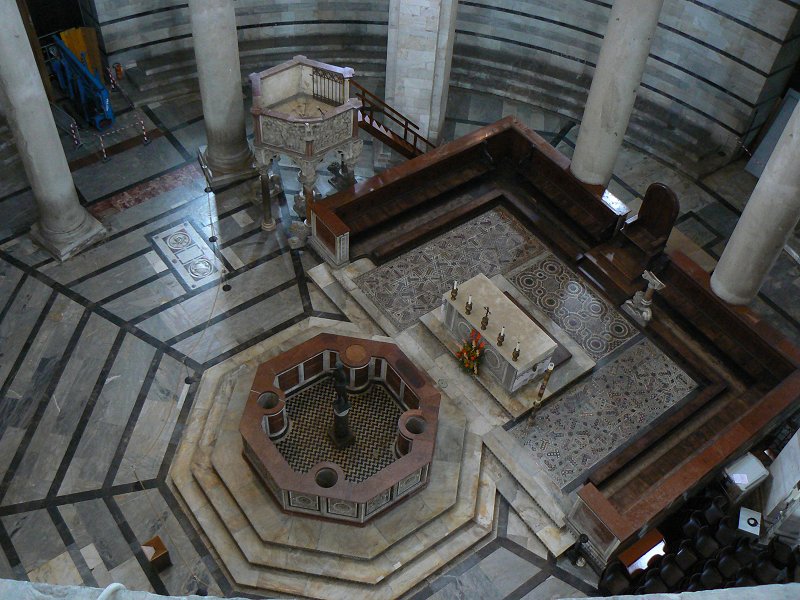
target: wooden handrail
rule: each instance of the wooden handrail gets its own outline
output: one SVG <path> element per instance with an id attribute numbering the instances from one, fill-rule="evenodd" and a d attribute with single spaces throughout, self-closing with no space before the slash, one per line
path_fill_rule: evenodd
<path id="1" fill-rule="evenodd" d="M 389 105 L 382 99 L 353 80 L 349 84 L 356 89 L 355 96 L 361 100 L 362 104 L 362 110 L 372 116 L 374 112 L 380 112 L 403 128 L 402 140 L 411 145 L 416 149 L 421 151 L 425 151 L 426 147 L 420 148 L 417 141 L 422 141 L 428 148 L 435 148 L 436 146 L 418 132 L 419 126 L 410 120 L 404 115 Z M 392 133 L 399 136 L 396 132 L 390 132 Z"/>

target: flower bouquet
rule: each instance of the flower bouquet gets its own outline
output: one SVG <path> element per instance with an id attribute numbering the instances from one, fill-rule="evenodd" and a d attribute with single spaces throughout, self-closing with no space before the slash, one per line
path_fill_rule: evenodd
<path id="1" fill-rule="evenodd" d="M 478 375 L 478 368 L 480 360 L 483 355 L 485 344 L 480 333 L 473 328 L 468 339 L 463 342 L 462 346 L 455 355 L 461 365 L 466 371 L 471 373 L 476 376 Z"/>

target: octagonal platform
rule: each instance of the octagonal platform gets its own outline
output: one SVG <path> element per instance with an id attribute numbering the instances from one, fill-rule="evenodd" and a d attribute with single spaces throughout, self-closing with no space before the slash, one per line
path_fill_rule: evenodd
<path id="1" fill-rule="evenodd" d="M 432 381 L 407 358 L 394 343 L 322 333 L 260 364 L 244 407 L 239 425 L 244 455 L 283 510 L 361 525 L 427 486 L 437 431 L 440 397 Z M 337 397 L 330 377 L 339 362 L 349 395 L 353 394 L 349 417 L 354 438 L 345 448 L 328 437 L 333 424 L 333 400 Z"/>
<path id="2" fill-rule="evenodd" d="M 221 561 L 238 590 L 264 593 L 266 589 L 291 595 L 324 598 L 395 598 L 491 533 L 495 514 L 495 480 L 500 476 L 496 459 L 483 453 L 479 435 L 468 431 L 466 418 L 456 402 L 443 394 L 429 485 L 390 511 L 377 515 L 363 527 L 282 513 L 242 454 L 238 425 L 258 364 L 323 331 L 354 335 L 355 325 L 311 318 L 209 370 L 204 376 L 170 476 L 182 504 Z"/>

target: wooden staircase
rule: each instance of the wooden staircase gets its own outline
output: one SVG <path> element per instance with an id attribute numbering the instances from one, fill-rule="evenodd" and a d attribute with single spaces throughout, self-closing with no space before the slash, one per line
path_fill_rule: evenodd
<path id="1" fill-rule="evenodd" d="M 419 133 L 419 127 L 380 98 L 354 81 L 350 80 L 351 90 L 355 90 L 355 96 L 362 101 L 362 107 L 358 113 L 358 126 L 406 158 L 414 158 L 435 147 L 435 145 Z M 376 119 L 376 115 L 381 115 L 395 124 L 394 129 Z M 403 134 L 398 133 L 401 129 Z"/>

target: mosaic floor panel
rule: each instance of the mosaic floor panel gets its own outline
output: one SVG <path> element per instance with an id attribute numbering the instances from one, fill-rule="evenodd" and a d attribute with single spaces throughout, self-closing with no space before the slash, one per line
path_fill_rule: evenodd
<path id="1" fill-rule="evenodd" d="M 350 425 L 355 437 L 354 444 L 344 450 L 337 449 L 328 438 L 327 432 L 333 425 L 332 405 L 335 394 L 332 378 L 326 378 L 287 398 L 286 406 L 291 424 L 291 432 L 276 444 L 280 452 L 295 471 L 306 473 L 320 461 L 334 462 L 344 470 L 346 480 L 357 483 L 365 480 L 395 461 L 392 449 L 396 437 L 397 421 L 404 410 L 382 385 L 373 384 L 365 392 L 348 395 L 351 403 Z"/>
<path id="2" fill-rule="evenodd" d="M 697 383 L 649 340 L 645 339 L 625 350 L 614 360 L 544 406 L 536 415 L 532 426 L 527 420 L 512 428 L 511 433 L 532 452 L 543 465 L 551 478 L 567 492 L 586 479 L 591 469 L 604 459 L 628 444 L 659 416 L 674 408 L 697 387 Z"/>
<path id="3" fill-rule="evenodd" d="M 464 281 L 482 272 L 488 277 L 505 272 L 545 251 L 546 247 L 505 210 L 497 208 L 487 212 L 436 238 L 426 244 L 356 278 L 354 282 L 400 331 L 411 325 L 420 317 L 440 304 L 442 294 L 451 288 L 453 281 Z"/>
<path id="4" fill-rule="evenodd" d="M 637 329 L 632 325 L 610 304 L 605 300 L 581 278 L 550 253 L 546 253 L 508 277 L 509 281 L 523 293 L 554 321 L 596 361 L 610 354 L 637 334 Z"/>

